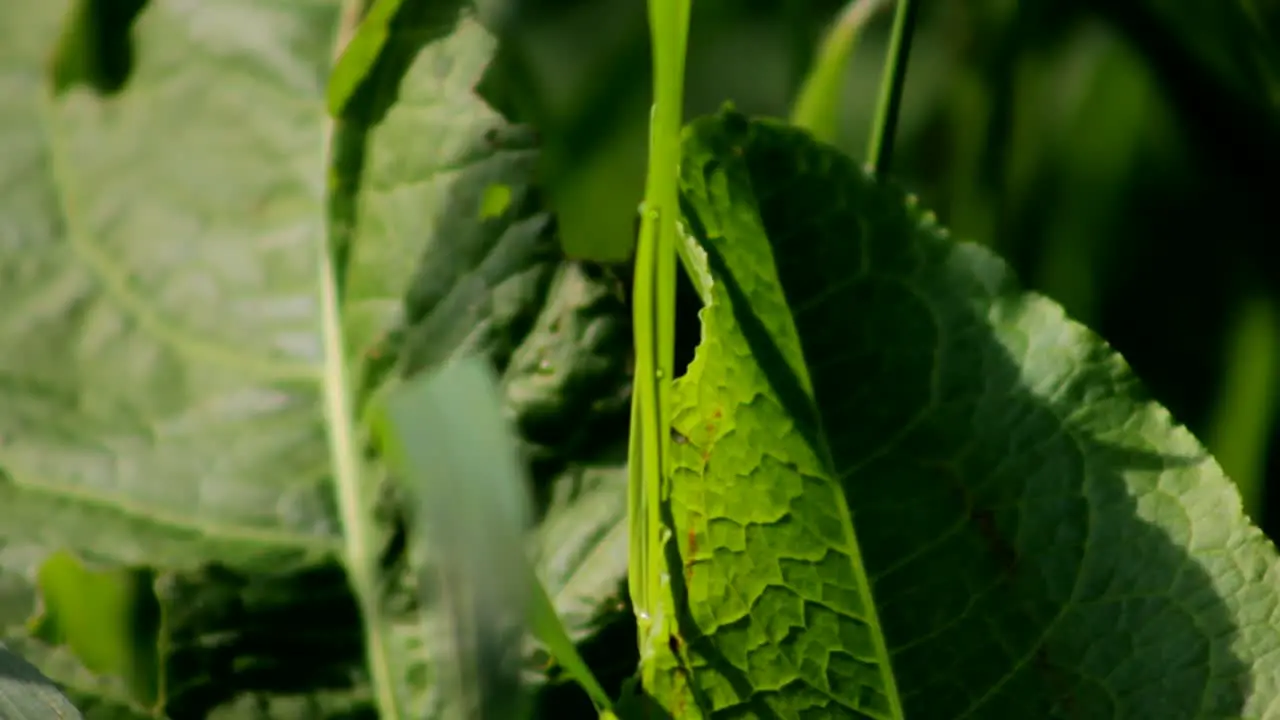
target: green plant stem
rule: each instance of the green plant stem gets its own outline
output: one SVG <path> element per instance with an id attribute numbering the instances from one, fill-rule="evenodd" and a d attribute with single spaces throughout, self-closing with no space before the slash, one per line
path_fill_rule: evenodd
<path id="1" fill-rule="evenodd" d="M 882 75 L 877 109 L 867 149 L 867 164 L 878 179 L 883 179 L 887 176 L 891 161 L 912 39 L 919 0 L 898 0 L 887 58 Z"/>
<path id="2" fill-rule="evenodd" d="M 369 521 L 360 494 L 363 468 L 349 377 L 346 366 L 335 270 L 328 252 L 324 252 L 321 271 L 324 346 L 327 368 L 323 383 L 324 405 L 332 457 L 335 491 L 345 546 L 345 565 L 361 610 L 370 674 L 380 718 L 398 720 L 401 716 L 391 674 L 390 660 L 383 635 L 382 609 L 378 596 L 374 548 L 370 544 L 366 526 Z"/>
<path id="3" fill-rule="evenodd" d="M 670 466 L 666 451 L 666 430 L 670 425 L 670 394 L 674 365 L 675 245 L 685 60 L 691 0 L 650 0 L 648 8 L 653 51 L 654 101 L 650 121 L 650 143 L 645 195 L 637 249 L 633 306 L 636 359 L 629 458 L 629 528 L 631 536 L 630 590 L 637 617 L 642 666 L 646 666 L 644 650 L 653 647 L 653 632 L 663 633 L 667 619 L 658 607 L 655 592 L 663 572 L 659 538 L 661 486 Z"/>
<path id="4" fill-rule="evenodd" d="M 337 249 L 327 244 L 321 253 L 319 276 L 321 287 L 322 331 L 326 370 L 322 382 L 325 417 L 332 457 L 334 490 L 343 534 L 346 569 L 361 612 L 370 680 L 379 717 L 385 720 L 398 720 L 403 717 L 392 674 L 390 656 L 384 635 L 383 610 L 378 593 L 376 551 L 371 545 L 367 525 L 371 520 L 361 496 L 363 465 L 353 390 L 347 366 L 341 315 L 341 269 Z M 352 37 L 369 4 L 367 0 L 345 0 L 332 58 L 338 57 Z M 330 120 L 327 144 L 331 152 L 340 144 L 341 129 L 336 120 Z M 348 228 L 338 226 L 351 218 L 332 218 L 330 232 L 345 232 Z"/>

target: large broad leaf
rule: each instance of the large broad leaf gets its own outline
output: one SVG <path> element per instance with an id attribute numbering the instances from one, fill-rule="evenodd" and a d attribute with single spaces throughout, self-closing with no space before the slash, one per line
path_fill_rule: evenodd
<path id="1" fill-rule="evenodd" d="M 560 264 L 548 216 L 540 214 L 528 178 L 535 158 L 528 132 L 505 124 L 474 91 L 494 47 L 468 3 L 405 2 L 354 113 L 333 124 L 325 114 L 325 83 L 339 21 L 338 2 L 264 3 L 151 0 L 132 27 L 134 69 L 120 91 L 107 95 L 65 76 L 56 92 L 46 70 L 69 8 L 63 3 L 0 7 L 0 281 L 0 425 L 0 536 L 31 549 L 10 571 L 30 585 L 41 557 L 60 548 L 101 561 L 156 568 L 165 629 L 166 696 L 158 710 L 181 716 L 333 717 L 369 711 L 371 698 L 389 691 L 414 713 L 430 701 L 423 614 L 405 580 L 394 502 L 388 505 L 376 464 L 356 479 L 347 466 L 335 475 L 332 458 L 360 458 L 359 402 L 338 407 L 346 383 L 363 400 L 395 370 L 409 374 L 460 351 L 484 350 L 503 371 L 509 409 L 537 458 L 542 517 L 581 517 L 570 533 L 554 521 L 534 533 L 555 545 L 542 570 L 557 601 L 575 613 L 578 638 L 590 636 L 624 572 L 625 552 L 613 530 L 624 510 L 619 455 L 599 452 L 600 437 L 572 435 L 571 412 L 615 439 L 626 398 L 595 405 L 581 398 L 617 395 L 625 383 L 622 309 L 606 282 L 581 266 Z M 132 703 L 112 685 L 29 635 L 29 601 L 4 604 L 3 637 L 86 702 Z M 374 637 L 383 687 L 372 687 L 346 568 L 386 581 Z M 335 497 L 356 508 L 341 523 Z M 322 269 L 326 254 L 333 265 L 334 289 Z"/>
<path id="2" fill-rule="evenodd" d="M 530 129 L 508 124 L 476 94 L 496 44 L 467 3 L 407 2 L 394 17 L 385 51 L 355 97 L 343 122 L 356 131 L 367 128 L 364 139 L 352 141 L 359 165 L 338 154 L 341 187 L 355 188 L 345 281 L 348 342 L 353 350 L 372 347 L 360 375 L 370 391 L 381 384 L 385 357 L 397 376 L 412 375 L 461 355 L 484 353 L 501 371 L 508 412 L 522 433 L 526 458 L 532 464 L 545 523 L 537 535 L 554 533 L 554 553 L 544 553 L 540 571 L 559 607 L 574 613 L 569 626 L 583 640 L 596 628 L 602 601 L 612 596 L 625 571 L 624 539 L 615 532 L 624 511 L 621 455 L 598 452 L 600 422 L 625 418 L 625 310 L 606 282 L 581 265 L 561 263 L 550 216 L 542 211 L 530 179 L 537 161 Z M 401 616 L 393 642 L 413 669 L 430 677 L 426 648 L 434 631 L 411 614 Z M 437 711 L 438 696 L 426 692 L 411 709 L 414 716 Z M 599 483 L 584 487 L 577 482 L 581 473 L 604 462 L 607 468 Z M 404 588 L 409 610 L 415 610 L 420 593 Z M 408 294 L 386 291 L 403 285 Z"/>
<path id="3" fill-rule="evenodd" d="M 1220 718 L 1269 716 L 1280 697 L 1280 595 L 1274 547 L 1242 515 L 1237 492 L 1193 437 L 1146 397 L 1121 358 L 1047 299 L 1020 291 L 1004 264 L 980 247 L 954 242 L 897 190 L 875 184 L 850 160 L 798 131 L 729 113 L 695 122 L 686 143 L 683 184 L 690 256 L 706 303 L 702 343 L 686 377 L 679 381 L 674 445 L 680 462 L 671 487 L 672 580 L 684 609 L 677 646 L 685 655 L 659 699 L 679 715 L 679 703 L 699 702 L 715 717 L 892 717 L 877 670 L 876 632 L 883 630 L 906 717 Z M 842 530 L 846 502 L 861 550 L 861 566 Z M 861 590 L 869 583 L 879 628 Z M 678 692 L 690 675 L 695 693 Z"/>
<path id="4" fill-rule="evenodd" d="M 0 361 L 5 390 L 0 429 L 7 441 L 0 462 L 8 476 L 0 486 L 0 528 L 57 546 L 91 550 L 106 559 L 174 567 L 215 560 L 246 568 L 297 564 L 333 553 L 341 547 L 332 507 L 320 397 L 327 361 L 320 342 L 317 270 L 325 232 L 323 115 L 316 108 L 336 11 L 319 3 L 293 11 L 252 2 L 195 3 L 152 2 L 136 22 L 136 65 L 124 92 L 109 97 L 77 84 L 56 95 L 41 76 L 52 42 L 16 70 L 32 81 L 23 98 L 5 96 L 5 105 L 30 107 L 25 163 L 5 159 L 6 189 L 25 184 L 33 190 L 4 192 L 3 214 L 14 227 L 0 251 L 5 280 L 0 286 L 0 337 L 10 349 Z M 0 22 L 8 38 L 25 34 L 25 12 L 17 9 Z"/>

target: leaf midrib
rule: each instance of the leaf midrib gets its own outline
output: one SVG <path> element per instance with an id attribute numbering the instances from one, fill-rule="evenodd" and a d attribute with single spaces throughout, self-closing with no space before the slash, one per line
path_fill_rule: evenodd
<path id="1" fill-rule="evenodd" d="M 32 481 L 19 475 L 10 475 L 12 482 L 31 494 L 42 494 L 62 500 L 72 500 L 81 505 L 99 507 L 151 524 L 222 540 L 275 546 L 303 551 L 321 551 L 327 554 L 336 552 L 340 547 L 337 542 L 320 535 L 286 531 L 248 525 L 227 524 L 204 522 L 197 517 L 168 512 L 150 505 L 132 502 L 119 496 L 104 492 L 94 492 L 81 485 L 74 486 L 44 481 Z M 0 466 L 10 467 L 1 461 Z"/>
<path id="2" fill-rule="evenodd" d="M 178 353 L 203 362 L 242 372 L 260 380 L 322 382 L 324 374 L 322 368 L 310 363 L 248 356 L 222 344 L 202 339 L 169 322 L 130 287 L 128 273 L 93 243 L 79 220 L 69 164 L 59 144 L 51 138 L 50 147 L 52 172 L 71 250 L 87 267 L 98 281 L 106 296 L 112 299 L 151 336 Z M 51 97 L 46 104 L 46 122 L 49 127 L 56 127 L 56 109 L 52 107 L 54 101 Z"/>
<path id="3" fill-rule="evenodd" d="M 322 387 L 326 421 L 333 467 L 333 483 L 343 535 L 346 569 L 359 604 L 372 690 L 379 716 L 388 720 L 400 720 L 404 717 L 392 670 L 394 665 L 386 633 L 388 625 L 378 590 L 378 567 L 370 514 L 361 497 L 363 460 L 355 410 L 353 390 L 348 373 L 339 271 L 332 253 L 332 234 L 344 223 L 351 222 L 355 218 L 334 218 L 330 212 L 318 264 L 324 368 Z M 343 0 L 330 59 L 334 64 L 356 32 L 369 3 L 364 0 Z M 333 178 L 340 121 L 326 114 L 323 129 L 324 176 Z M 332 210 L 335 194 L 347 185 L 331 183 L 326 190 L 326 209 Z"/>
<path id="4" fill-rule="evenodd" d="M 100 284 L 106 296 L 114 301 L 149 334 L 177 353 L 221 367 L 241 371 L 263 381 L 309 381 L 319 383 L 325 378 L 320 368 L 309 364 L 261 358 L 247 358 L 222 345 L 195 338 L 181 329 L 173 327 L 129 287 L 128 274 L 90 241 L 76 208 L 72 164 L 56 133 L 50 131 L 47 137 L 50 173 L 72 253 L 81 259 Z M 13 482 L 29 491 L 109 509 L 127 517 L 177 530 L 229 541 L 261 544 L 307 551 L 336 552 L 338 545 L 319 536 L 243 525 L 208 523 L 191 516 L 184 516 L 103 492 L 94 492 L 82 485 L 76 486 L 34 479 L 19 474 L 10 476 Z M 57 96 L 50 91 L 41 104 L 41 114 L 45 128 L 58 128 Z"/>

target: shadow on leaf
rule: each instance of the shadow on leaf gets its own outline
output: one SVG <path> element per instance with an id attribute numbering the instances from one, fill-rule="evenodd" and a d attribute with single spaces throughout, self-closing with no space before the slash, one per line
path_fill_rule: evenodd
<path id="1" fill-rule="evenodd" d="M 1088 330 L 1065 319 L 1058 305 L 1020 290 L 1001 261 L 976 246 L 953 243 L 896 188 L 875 184 L 849 159 L 782 125 L 721 117 L 696 123 L 685 171 L 688 224 L 753 356 L 807 441 L 821 456 L 824 444 L 843 484 L 907 717 L 1188 718 L 1243 716 L 1268 706 L 1270 687 L 1253 687 L 1253 677 L 1269 673 L 1280 638 L 1265 622 L 1278 602 L 1270 574 L 1275 550 L 1242 516 L 1235 490 L 1192 437 L 1147 397 L 1120 357 Z M 736 227 L 724 217 L 758 212 L 808 367 L 818 418 L 809 423 L 811 402 L 785 352 L 757 314 L 758 304 L 726 255 L 757 239 L 709 234 L 706 228 Z M 788 702 L 784 691 L 752 691 L 759 666 L 728 658 L 713 633 L 704 637 L 686 610 L 705 599 L 677 598 L 691 651 L 734 688 L 738 710 Z M 673 580 L 684 573 L 679 551 L 670 559 Z M 818 689 L 846 678 L 809 676 Z M 852 697 L 830 688 L 832 701 L 852 706 Z"/>

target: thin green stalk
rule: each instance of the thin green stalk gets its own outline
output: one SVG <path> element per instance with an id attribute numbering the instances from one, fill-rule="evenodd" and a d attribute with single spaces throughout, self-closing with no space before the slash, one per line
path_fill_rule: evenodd
<path id="1" fill-rule="evenodd" d="M 1207 444 L 1220 464 L 1236 484 L 1241 494 L 1246 513 L 1258 524 L 1265 518 L 1267 442 L 1274 423 L 1280 420 L 1280 330 L 1280 304 L 1271 298 L 1261 294 L 1240 300 L 1228 338 L 1227 353 L 1222 385 L 1209 428 Z"/>
<path id="2" fill-rule="evenodd" d="M 612 701 L 580 654 L 556 612 L 554 604 L 541 581 L 530 567 L 530 579 L 532 587 L 531 630 L 555 660 L 579 685 L 588 696 L 601 717 L 612 717 L 613 707 Z"/>
<path id="3" fill-rule="evenodd" d="M 867 163 L 877 178 L 883 179 L 887 176 L 891 161 L 912 39 L 919 0 L 898 0 L 887 59 L 882 75 L 877 110 L 867 149 Z"/>
<path id="4" fill-rule="evenodd" d="M 636 355 L 629 471 L 629 517 L 631 540 L 630 590 L 637 617 L 643 667 L 648 667 L 645 650 L 655 648 L 655 638 L 667 631 L 667 614 L 658 606 L 662 599 L 655 594 L 664 573 L 659 539 L 661 487 L 670 470 L 665 437 L 670 424 L 670 393 L 674 367 L 675 249 L 685 56 L 691 0 L 649 0 L 649 11 L 654 73 L 654 104 L 651 112 L 649 158 L 640 234 L 637 248 L 633 307 Z"/>
<path id="5" fill-rule="evenodd" d="M 345 547 L 345 563 L 362 615 L 369 668 L 380 719 L 397 720 L 402 716 L 392 678 L 390 656 L 383 634 L 384 620 L 377 587 L 376 549 L 371 545 L 367 526 L 371 522 L 361 497 L 363 463 L 356 425 L 350 379 L 346 365 L 335 270 L 328 252 L 322 254 L 321 276 L 324 348 L 326 359 L 326 369 L 323 385 L 324 405 L 333 465 L 333 479 Z"/>
<path id="6" fill-rule="evenodd" d="M 333 467 L 333 482 L 345 546 L 344 551 L 346 568 L 361 611 L 369 673 L 379 717 L 385 720 L 398 720 L 403 717 L 392 674 L 390 652 L 383 632 L 385 625 L 377 583 L 376 550 L 371 544 L 367 525 L 371 520 L 361 496 L 363 465 L 352 385 L 347 366 L 340 310 L 342 269 L 334 247 L 326 247 L 322 253 L 319 274 L 321 287 L 322 330 L 326 369 L 322 383 L 324 407 Z M 332 57 L 338 58 L 354 34 L 369 4 L 369 0 L 345 0 L 342 6 L 340 24 Z M 331 151 L 340 146 L 343 129 L 338 120 L 330 120 L 326 142 Z M 330 232 L 342 233 L 349 218 L 332 218 Z"/>
<path id="7" fill-rule="evenodd" d="M 846 68 L 855 50 L 862 30 L 877 11 L 888 5 L 890 0 L 851 0 L 832 24 L 820 46 L 795 102 L 791 119 L 793 124 L 809 131 L 816 138 L 825 142 L 836 142 L 839 108 Z"/>

